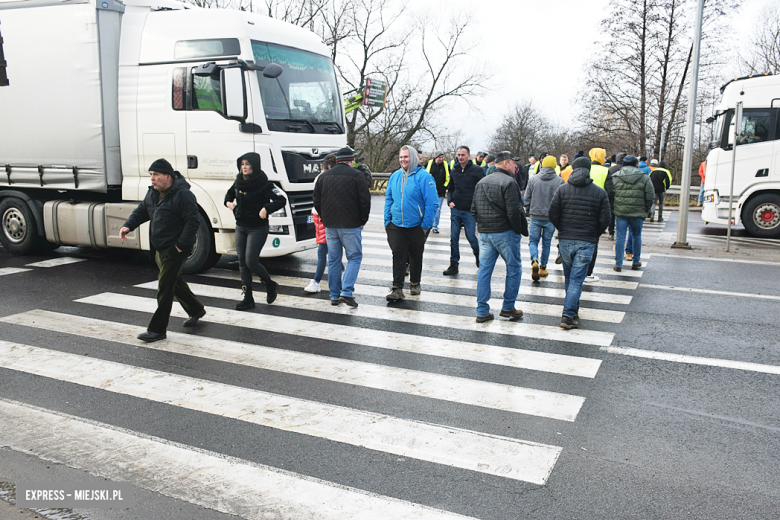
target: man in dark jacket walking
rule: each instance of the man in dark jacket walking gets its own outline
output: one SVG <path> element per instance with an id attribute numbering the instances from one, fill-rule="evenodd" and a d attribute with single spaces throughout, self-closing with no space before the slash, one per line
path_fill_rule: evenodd
<path id="1" fill-rule="evenodd" d="M 470 151 L 468 147 L 462 146 L 457 149 L 457 162 L 450 173 L 450 179 L 447 198 L 451 216 L 450 240 L 451 252 L 450 266 L 442 274 L 447 275 L 453 275 L 458 273 L 458 264 L 460 259 L 459 240 L 461 228 L 465 229 L 466 236 L 477 262 L 479 268 L 479 245 L 476 234 L 476 224 L 471 212 L 471 208 L 476 184 L 486 176 L 484 170 L 470 161 Z"/>
<path id="2" fill-rule="evenodd" d="M 654 222 L 655 205 L 657 201 L 659 210 L 658 211 L 658 221 L 663 223 L 663 208 L 665 193 L 670 187 L 672 180 L 672 175 L 668 168 L 667 163 L 662 160 L 652 172 L 650 176 L 655 192 L 655 199 L 650 214 L 650 221 Z"/>
<path id="3" fill-rule="evenodd" d="M 483 323 L 494 319 L 488 303 L 491 296 L 491 278 L 497 258 L 500 254 L 506 264 L 506 273 L 504 299 L 500 316 L 511 318 L 523 317 L 522 310 L 514 309 L 521 279 L 521 252 L 520 241 L 523 217 L 522 213 L 519 188 L 514 178 L 515 162 L 511 152 L 505 151 L 497 155 L 497 166 L 493 173 L 479 181 L 475 188 L 471 211 L 479 227 L 479 237 L 480 257 L 477 287 L 477 323 Z"/>
<path id="4" fill-rule="evenodd" d="M 194 194 L 190 190 L 190 186 L 178 171 L 174 171 L 170 163 L 164 159 L 158 159 L 152 163 L 149 169 L 151 185 L 144 199 L 133 212 L 120 230 L 119 237 L 125 242 L 127 234 L 145 222 L 150 221 L 150 241 L 155 250 L 155 260 L 159 268 L 157 300 L 158 307 L 149 323 L 146 331 L 137 337 L 144 342 L 152 342 L 165 339 L 174 297 L 179 302 L 190 317 L 184 322 L 184 326 L 194 326 L 206 313 L 203 304 L 197 299 L 181 276 L 181 271 L 195 244 L 197 230 L 200 223 L 198 207 Z"/>
<path id="5" fill-rule="evenodd" d="M 354 289 L 362 260 L 362 228 L 369 219 L 371 197 L 368 185 L 363 174 L 349 166 L 356 156 L 350 148 L 346 147 L 339 150 L 336 155 L 337 165 L 318 176 L 313 193 L 313 204 L 325 227 L 328 247 L 328 280 L 332 305 L 344 303 L 353 308 L 359 306 L 353 297 Z M 342 274 L 342 253 L 346 253 L 347 265 Z"/>
<path id="6" fill-rule="evenodd" d="M 573 170 L 567 182 L 556 191 L 549 209 L 548 217 L 558 231 L 560 252 L 564 271 L 566 293 L 562 318 L 560 325 L 563 329 L 579 328 L 578 312 L 579 303 L 582 287 L 595 246 L 599 238 L 609 224 L 610 216 L 610 208 L 606 191 L 594 184 L 590 174 L 591 161 L 585 157 L 580 157 L 573 162 Z"/>
<path id="7" fill-rule="evenodd" d="M 654 189 L 649 176 L 637 168 L 637 160 L 635 156 L 629 155 L 623 159 L 623 167 L 614 177 L 615 197 L 614 212 L 616 219 L 616 262 L 614 270 L 620 272 L 622 269 L 626 232 L 630 227 L 633 242 L 632 255 L 632 270 L 638 270 L 641 266 L 641 235 L 643 222 L 651 208 L 654 197 Z"/>
<path id="8" fill-rule="evenodd" d="M 429 160 L 425 169 L 429 172 L 436 182 L 436 189 L 438 197 L 437 208 L 433 225 L 432 233 L 439 234 L 438 228 L 441 214 L 441 208 L 445 197 L 446 187 L 448 187 L 450 175 L 448 163 L 444 159 L 444 152 L 440 150 L 435 150 L 433 159 Z"/>

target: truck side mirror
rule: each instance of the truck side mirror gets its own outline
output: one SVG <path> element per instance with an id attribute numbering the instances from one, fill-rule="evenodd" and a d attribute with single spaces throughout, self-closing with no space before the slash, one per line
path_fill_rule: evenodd
<path id="1" fill-rule="evenodd" d="M 225 113 L 226 118 L 237 119 L 241 121 L 246 121 L 247 113 L 244 81 L 243 80 L 243 73 L 241 67 L 228 67 L 223 69 L 223 89 Z"/>
<path id="2" fill-rule="evenodd" d="M 278 77 L 283 73 L 283 69 L 281 65 L 277 64 L 278 63 L 271 62 L 263 68 L 263 76 L 267 78 L 274 79 Z"/>

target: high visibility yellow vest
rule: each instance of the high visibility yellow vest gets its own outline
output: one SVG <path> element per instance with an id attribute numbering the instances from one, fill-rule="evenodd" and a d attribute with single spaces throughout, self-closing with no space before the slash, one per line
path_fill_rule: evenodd
<path id="1" fill-rule="evenodd" d="M 443 163 L 445 170 L 445 180 L 444 187 L 448 186 L 450 177 L 449 176 L 449 169 L 450 169 L 447 162 L 443 161 L 442 165 Z M 427 164 L 426 169 L 430 174 L 432 166 L 434 162 L 434 159 L 430 159 Z"/>
<path id="2" fill-rule="evenodd" d="M 605 189 L 605 183 L 609 170 L 609 169 L 601 165 L 597 164 L 592 164 L 590 170 L 590 176 L 594 183 L 603 189 Z"/>

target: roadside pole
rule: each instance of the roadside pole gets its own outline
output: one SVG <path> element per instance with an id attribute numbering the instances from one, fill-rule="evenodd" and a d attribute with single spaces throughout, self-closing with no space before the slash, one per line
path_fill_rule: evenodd
<path id="1" fill-rule="evenodd" d="M 688 103 L 684 157 L 681 184 L 680 206 L 678 223 L 677 240 L 671 247 L 675 248 L 692 249 L 687 242 L 687 234 L 691 176 L 696 103 L 697 99 L 697 87 L 699 71 L 700 53 L 704 0 L 698 0 L 694 39 L 693 41 L 692 72 Z"/>
<path id="2" fill-rule="evenodd" d="M 737 139 L 741 132 L 742 120 L 743 102 L 741 101 L 737 103 L 734 119 L 734 143 L 733 147 L 729 197 L 729 211 L 727 227 L 727 243 L 726 252 L 730 252 L 730 241 L 732 225 L 733 209 L 733 191 L 735 168 L 735 163 L 737 147 L 738 144 Z"/>

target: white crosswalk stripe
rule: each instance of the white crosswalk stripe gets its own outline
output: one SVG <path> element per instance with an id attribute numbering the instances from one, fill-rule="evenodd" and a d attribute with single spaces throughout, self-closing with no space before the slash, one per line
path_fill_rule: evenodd
<path id="1" fill-rule="evenodd" d="M 7 267 L 9 268 L 0 268 L 0 276 L 15 274 L 31 271 L 31 269 L 17 268 L 13 268 Z"/>
<path id="2" fill-rule="evenodd" d="M 615 326 L 622 323 L 642 272 L 615 273 L 611 268 L 612 254 L 605 252 L 596 271 L 610 276 L 585 287 L 579 314 L 583 329 L 564 331 L 557 326 L 565 293 L 559 265 L 540 283 L 529 284 L 527 249 L 523 251 L 525 271 L 516 306 L 526 313 L 524 320 L 497 319 L 477 325 L 473 256 L 464 255 L 459 278 L 441 275 L 449 260 L 449 238 L 430 237 L 422 278 L 423 293 L 399 304 L 386 304 L 392 263 L 383 233 L 365 232 L 363 263 L 355 290 L 359 308 L 330 305 L 326 280 L 319 296 L 302 292 L 314 270 L 310 253 L 291 263 L 279 258 L 266 262 L 280 291 L 272 307 L 260 302 L 250 313 L 231 309 L 240 296 L 240 278 L 236 270 L 214 269 L 189 280 L 190 289 L 207 303 L 207 313 L 191 334 L 176 333 L 177 320 L 188 316 L 176 302 L 166 340 L 145 344 L 135 337 L 146 329 L 134 324 L 155 310 L 157 281 L 138 283 L 127 291 L 115 290 L 76 299 L 78 315 L 36 309 L 0 318 L 1 326 L 35 331 L 38 342 L 0 340 L 0 370 L 28 377 L 131 400 L 139 406 L 172 406 L 191 417 L 205 414 L 264 430 L 263 436 L 320 440 L 351 449 L 408 458 L 438 474 L 456 470 L 531 485 L 546 485 L 563 450 L 553 437 L 505 436 L 483 432 L 457 415 L 428 422 L 428 415 L 409 415 L 392 403 L 430 402 L 435 407 L 479 410 L 483 414 L 501 414 L 551 425 L 575 422 L 586 401 L 587 389 L 600 370 L 599 352 L 611 352 Z M 442 510 L 370 492 L 383 487 L 359 489 L 313 478 L 298 466 L 295 473 L 115 426 L 113 418 L 101 423 L 0 397 L 0 445 L 244 518 L 280 518 L 453 520 L 466 517 L 447 511 L 447 501 L 432 503 Z M 289 394 L 275 386 L 254 386 L 245 379 L 221 379 L 210 370 L 196 375 L 181 366 L 200 362 L 275 375 L 275 380 L 316 381 L 338 394 L 340 388 L 373 392 L 385 405 L 366 405 L 350 396 L 334 404 L 328 395 Z M 496 314 L 502 305 L 504 264 L 499 260 L 492 282 L 491 306 Z M 139 366 L 142 351 L 194 361 Z M 103 344 L 114 346 L 93 356 L 80 354 Z M 350 352 L 331 354 L 331 345 L 352 345 Z M 86 347 L 73 350 L 59 346 L 62 338 Z M 426 361 L 408 364 L 388 354 Z"/>

